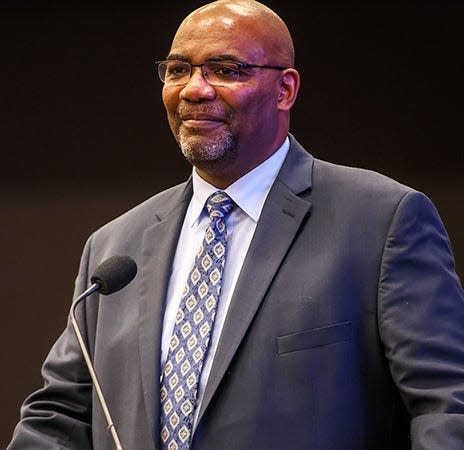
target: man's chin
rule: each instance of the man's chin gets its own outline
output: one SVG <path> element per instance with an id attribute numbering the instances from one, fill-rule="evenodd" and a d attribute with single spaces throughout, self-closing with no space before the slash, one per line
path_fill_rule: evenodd
<path id="1" fill-rule="evenodd" d="M 232 142 L 229 136 L 219 135 L 213 136 L 199 135 L 187 136 L 184 134 L 179 134 L 178 141 L 179 145 L 183 153 L 189 161 L 193 160 L 198 161 L 212 161 L 223 158 L 228 153 L 232 147 Z"/>
<path id="2" fill-rule="evenodd" d="M 208 165 L 218 160 L 222 159 L 224 156 L 223 152 L 212 151 L 208 148 L 202 147 L 204 146 L 181 145 L 181 149 L 183 154 L 190 163 L 196 166 L 206 164 Z"/>
<path id="3" fill-rule="evenodd" d="M 194 149 L 199 149 L 212 146 L 217 139 L 217 137 L 213 137 L 210 135 L 200 133 L 192 134 L 186 134 L 182 133 L 178 138 L 179 144 L 181 148 L 186 147 Z"/>

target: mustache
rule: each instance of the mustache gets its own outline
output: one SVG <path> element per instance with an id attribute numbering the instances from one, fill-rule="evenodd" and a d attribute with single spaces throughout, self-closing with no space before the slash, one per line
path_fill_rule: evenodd
<path id="1" fill-rule="evenodd" d="M 202 104 L 192 105 L 183 103 L 179 105 L 176 111 L 176 115 L 179 117 L 187 115 L 202 114 L 208 114 L 216 116 L 219 116 L 227 118 L 230 116 L 229 112 L 224 110 L 221 106 L 212 104 Z"/>

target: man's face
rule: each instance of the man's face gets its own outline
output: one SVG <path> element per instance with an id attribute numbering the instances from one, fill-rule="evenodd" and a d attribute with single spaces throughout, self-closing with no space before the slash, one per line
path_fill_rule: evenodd
<path id="1" fill-rule="evenodd" d="M 193 68 L 191 77 L 188 83 L 182 86 L 164 85 L 163 90 L 163 100 L 167 113 L 169 124 L 186 158 L 194 165 L 200 173 L 234 173 L 239 177 L 267 158 L 270 146 L 274 146 L 278 125 L 278 99 L 281 73 L 273 70 L 259 69 L 246 69 L 237 82 L 227 86 L 211 86 L 201 74 L 200 68 Z M 210 15 L 185 22 L 180 28 L 173 41 L 169 57 L 187 61 L 192 64 L 200 64 L 206 61 L 226 59 L 230 61 L 255 64 L 277 64 L 260 43 L 261 37 L 257 31 L 245 21 L 225 16 L 211 17 Z"/>

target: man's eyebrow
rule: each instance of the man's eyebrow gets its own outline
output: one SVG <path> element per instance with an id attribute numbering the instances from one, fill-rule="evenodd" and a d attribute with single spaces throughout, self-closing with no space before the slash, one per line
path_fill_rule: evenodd
<path id="1" fill-rule="evenodd" d="M 226 61 L 237 62 L 241 62 L 241 60 L 234 55 L 230 54 L 223 54 L 221 55 L 216 55 L 212 57 L 208 58 L 208 61 Z"/>
<path id="2" fill-rule="evenodd" d="M 188 58 L 180 54 L 169 54 L 166 58 L 166 60 L 176 60 L 188 62 Z"/>
<path id="3" fill-rule="evenodd" d="M 208 58 L 203 62 L 214 61 L 227 61 L 239 63 L 242 62 L 236 55 L 228 54 L 223 54 L 219 55 L 215 55 Z M 181 54 L 177 54 L 173 53 L 174 54 L 169 54 L 166 58 L 166 60 L 176 60 L 181 61 L 190 62 L 190 58 L 188 58 L 185 56 Z"/>

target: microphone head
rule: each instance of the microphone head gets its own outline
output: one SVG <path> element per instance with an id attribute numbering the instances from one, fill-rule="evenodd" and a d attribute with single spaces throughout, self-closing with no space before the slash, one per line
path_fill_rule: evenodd
<path id="1" fill-rule="evenodd" d="M 117 255 L 109 258 L 102 262 L 96 269 L 91 277 L 91 282 L 100 284 L 99 292 L 104 295 L 109 295 L 121 289 L 130 283 L 137 273 L 137 266 L 134 260 L 128 256 L 121 256 Z"/>

